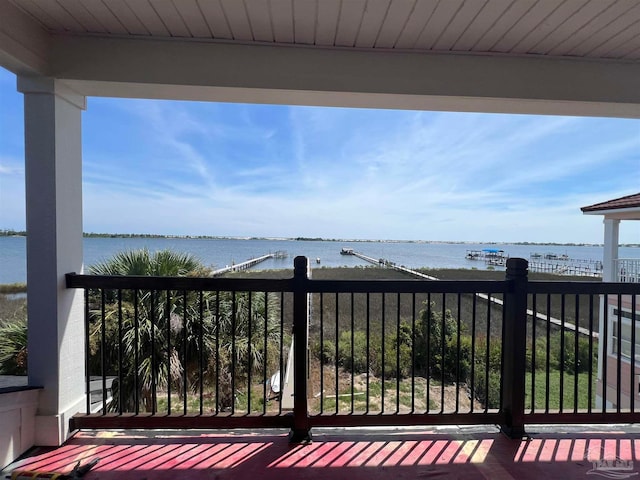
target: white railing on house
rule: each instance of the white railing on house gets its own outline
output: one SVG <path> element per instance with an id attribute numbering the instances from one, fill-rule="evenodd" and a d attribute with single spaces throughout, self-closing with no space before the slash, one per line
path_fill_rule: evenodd
<path id="1" fill-rule="evenodd" d="M 614 261 L 614 267 L 618 282 L 633 283 L 640 283 L 640 259 L 618 259 Z"/>

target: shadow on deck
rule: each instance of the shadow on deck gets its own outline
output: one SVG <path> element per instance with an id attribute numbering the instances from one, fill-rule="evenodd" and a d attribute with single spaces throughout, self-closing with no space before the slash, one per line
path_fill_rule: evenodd
<path id="1" fill-rule="evenodd" d="M 69 472 L 78 460 L 86 462 L 99 456 L 99 464 L 83 478 L 90 480 L 134 479 L 139 480 L 174 479 L 325 479 L 374 480 L 378 478 L 501 479 L 527 479 L 636 478 L 640 477 L 640 427 L 632 424 L 602 427 L 533 426 L 528 438 L 512 440 L 490 427 L 454 427 L 431 429 L 314 429 L 314 441 L 307 445 L 288 445 L 287 432 L 274 430 L 253 433 L 245 431 L 206 432 L 190 431 L 80 431 L 64 445 L 55 449 L 35 449 L 2 472 L 8 475 L 13 469 Z"/>

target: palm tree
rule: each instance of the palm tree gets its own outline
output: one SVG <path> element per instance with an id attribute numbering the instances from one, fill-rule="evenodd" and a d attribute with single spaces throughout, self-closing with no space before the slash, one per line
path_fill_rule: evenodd
<path id="1" fill-rule="evenodd" d="M 194 332 L 202 328 L 204 336 L 210 334 L 212 321 L 209 307 L 203 309 L 204 315 L 200 319 L 193 294 L 169 291 L 119 291 L 90 292 L 90 370 L 118 377 L 113 386 L 113 401 L 111 409 L 121 411 L 157 411 L 157 391 L 181 383 L 186 364 L 195 356 L 200 356 L 200 349 L 194 338 Z M 205 276 L 210 271 L 192 255 L 165 250 L 150 253 L 147 249 L 118 252 L 110 259 L 90 267 L 88 273 L 100 275 L 189 276 Z M 185 340 L 190 348 L 181 357 L 178 347 L 185 345 Z M 211 352 L 202 352 L 207 357 Z"/>
<path id="2" fill-rule="evenodd" d="M 89 273 L 96 275 L 123 275 L 170 276 L 201 276 L 209 274 L 211 270 L 206 267 L 195 257 L 188 253 L 182 253 L 169 250 L 163 250 L 150 253 L 148 249 L 143 249 L 119 252 L 109 259 L 89 267 Z"/>
<path id="3" fill-rule="evenodd" d="M 15 292 L 20 293 L 26 291 L 26 286 L 16 285 L 9 285 L 0 294 L 0 340 L 0 374 L 9 375 L 27 375 L 27 321 L 26 298 L 18 298 L 12 299 L 2 293 L 11 293 Z"/>
<path id="4" fill-rule="evenodd" d="M 227 380 L 218 386 L 217 406 L 219 410 L 232 410 L 235 393 L 240 385 L 246 385 L 254 380 L 269 378 L 279 367 L 282 346 L 280 342 L 280 332 L 279 297 L 262 292 L 242 293 L 223 292 L 218 298 L 219 302 L 218 314 L 215 319 L 214 328 L 217 344 L 211 349 L 217 353 L 210 364 L 218 372 L 216 378 Z"/>
<path id="5" fill-rule="evenodd" d="M 182 396 L 186 390 L 188 394 L 206 386 L 215 386 L 217 411 L 233 408 L 234 389 L 241 385 L 246 385 L 266 372 L 267 362 L 272 369 L 279 361 L 280 316 L 276 296 L 258 293 L 152 291 L 90 291 L 90 371 L 119 377 L 114 381 L 112 410 L 126 412 L 147 411 L 156 412 L 158 407 L 157 392 L 169 390 Z M 207 276 L 211 272 L 193 256 L 165 250 L 153 253 L 145 249 L 118 253 L 112 258 L 89 268 L 91 275 Z"/>
<path id="6" fill-rule="evenodd" d="M 27 375 L 27 321 L 25 317 L 11 319 L 5 323 L 0 320 L 0 338 L 2 338 L 2 342 L 0 342 L 0 374 L 7 375 Z"/>

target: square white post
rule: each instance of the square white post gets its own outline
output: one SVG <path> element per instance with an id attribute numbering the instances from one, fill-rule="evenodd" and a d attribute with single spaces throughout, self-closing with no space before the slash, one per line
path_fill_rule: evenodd
<path id="1" fill-rule="evenodd" d="M 617 273 L 615 267 L 615 261 L 618 257 L 619 243 L 619 228 L 620 220 L 605 217 L 603 221 L 604 225 L 603 275 L 603 282 L 617 282 Z M 605 312 L 608 308 L 608 295 L 600 295 L 599 318 L 598 366 L 598 380 L 601 384 L 603 391 L 607 389 L 607 385 L 602 382 L 603 378 L 603 371 L 607 366 L 609 352 L 604 352 L 604 326 Z M 608 394 L 607 406 L 602 404 L 602 394 L 596 394 L 596 408 L 609 407 L 614 406 Z M 611 316 L 609 314 L 608 323 L 608 332 L 612 332 L 613 324 Z"/>
<path id="2" fill-rule="evenodd" d="M 18 77 L 18 90 L 24 94 L 27 246 L 28 338 L 28 372 L 30 385 L 44 387 L 40 394 L 35 426 L 35 445 L 60 445 L 69 435 L 69 418 L 83 408 L 85 395 L 83 292 L 65 288 L 65 272 L 82 272 L 83 260 L 82 235 L 82 197 L 81 112 L 86 106 L 85 97 L 74 93 L 52 77 Z"/>
<path id="3" fill-rule="evenodd" d="M 619 244 L 619 230 L 620 220 L 605 217 L 603 221 L 604 225 L 604 241 L 603 264 L 603 282 L 614 282 L 618 281 L 618 273 L 615 268 L 615 262 L 618 258 Z"/>

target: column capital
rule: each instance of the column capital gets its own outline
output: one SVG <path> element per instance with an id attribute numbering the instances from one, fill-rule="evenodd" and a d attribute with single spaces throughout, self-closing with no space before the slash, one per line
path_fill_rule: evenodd
<path id="1" fill-rule="evenodd" d="M 29 76 L 19 75 L 17 78 L 17 90 L 24 94 L 53 94 L 63 99 L 73 105 L 82 110 L 86 110 L 86 96 L 79 94 L 65 84 L 60 80 L 51 77 L 35 76 Z"/>

